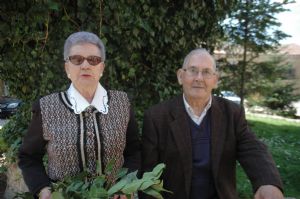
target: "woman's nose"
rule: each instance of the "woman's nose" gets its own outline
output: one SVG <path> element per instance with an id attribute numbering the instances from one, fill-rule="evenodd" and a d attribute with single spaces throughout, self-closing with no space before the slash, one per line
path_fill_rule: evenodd
<path id="1" fill-rule="evenodd" d="M 85 59 L 83 63 L 82 63 L 80 67 L 84 69 L 91 67 L 91 66 L 86 59 Z"/>

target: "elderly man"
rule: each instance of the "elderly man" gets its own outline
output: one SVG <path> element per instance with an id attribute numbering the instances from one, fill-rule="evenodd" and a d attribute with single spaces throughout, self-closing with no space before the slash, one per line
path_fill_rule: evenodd
<path id="1" fill-rule="evenodd" d="M 172 99 L 153 106 L 145 112 L 142 139 L 142 172 L 149 171 L 157 164 L 162 162 L 167 165 L 162 177 L 165 188 L 174 194 L 164 194 L 164 198 L 181 199 L 210 199 L 214 198 L 227 199 L 239 198 L 236 188 L 236 160 L 240 163 L 246 172 L 252 184 L 256 199 L 283 199 L 282 184 L 278 171 L 272 158 L 265 145 L 257 139 L 248 127 L 243 108 L 236 104 L 225 99 L 212 95 L 212 90 L 217 87 L 218 75 L 214 58 L 204 49 L 195 49 L 186 56 L 182 67 L 177 72 L 178 83 L 183 87 L 183 94 Z M 144 195 L 140 198 L 149 198 Z"/>

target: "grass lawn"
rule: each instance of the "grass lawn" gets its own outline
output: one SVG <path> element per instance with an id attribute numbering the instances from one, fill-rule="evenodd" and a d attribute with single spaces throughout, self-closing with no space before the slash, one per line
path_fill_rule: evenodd
<path id="1" fill-rule="evenodd" d="M 248 122 L 251 128 L 261 140 L 265 142 L 268 146 L 272 154 L 281 175 L 284 185 L 284 193 L 285 197 L 289 197 L 300 198 L 300 123 L 281 120 L 279 119 L 264 118 L 256 116 L 251 115 L 247 115 Z M 238 180 L 238 189 L 240 194 L 240 198 L 247 199 L 253 198 L 251 186 L 249 181 L 246 177 L 240 166 L 238 166 L 238 170 L 237 174 Z"/>

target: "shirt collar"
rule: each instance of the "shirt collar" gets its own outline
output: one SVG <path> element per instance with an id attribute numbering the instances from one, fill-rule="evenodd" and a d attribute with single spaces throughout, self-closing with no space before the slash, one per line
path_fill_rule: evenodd
<path id="1" fill-rule="evenodd" d="M 200 116 L 196 115 L 193 110 L 191 106 L 190 106 L 185 98 L 184 93 L 183 95 L 183 99 L 185 108 L 188 114 L 193 121 L 199 125 L 203 119 L 206 115 L 208 110 L 210 109 L 212 101 L 212 97 L 210 96 L 208 103 L 205 107 L 203 111 Z"/>
<path id="2" fill-rule="evenodd" d="M 74 86 L 75 85 L 71 84 L 67 92 L 69 100 L 72 105 L 72 108 L 76 114 L 79 114 L 84 111 L 87 107 L 91 106 L 95 107 L 98 111 L 104 114 L 107 114 L 108 112 L 108 100 L 107 91 L 102 87 L 100 83 L 98 83 L 93 100 L 90 104 L 79 92 Z"/>

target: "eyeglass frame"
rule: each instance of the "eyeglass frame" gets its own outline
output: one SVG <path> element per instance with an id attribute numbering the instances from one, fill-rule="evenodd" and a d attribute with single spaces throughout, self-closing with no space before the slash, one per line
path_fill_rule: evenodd
<path id="1" fill-rule="evenodd" d="M 207 68 L 203 68 L 205 69 L 201 70 L 198 68 L 194 66 L 192 66 L 185 68 L 181 68 L 185 73 L 186 71 L 188 75 L 192 77 L 197 77 L 201 71 L 201 77 L 202 75 L 203 79 L 210 79 L 215 75 L 217 75 L 217 71 L 212 71 L 214 70 Z M 191 69 L 195 69 L 196 70 L 195 72 L 191 71 Z M 205 72 L 210 72 L 207 74 L 203 73 Z M 208 75 L 210 76 L 207 76 Z"/>
<path id="2" fill-rule="evenodd" d="M 67 62 L 69 61 L 74 65 L 78 66 L 80 65 L 86 60 L 90 65 L 95 66 L 101 63 L 102 61 L 102 57 L 93 55 L 86 57 L 85 57 L 81 55 L 71 55 L 70 57 L 69 55 L 65 61 Z M 72 62 L 71 60 L 73 56 L 78 56 L 82 58 L 83 58 L 83 61 L 82 62 L 77 64 Z M 90 58 L 93 57 L 100 58 L 100 62 L 96 64 L 90 63 L 89 58 Z"/>

